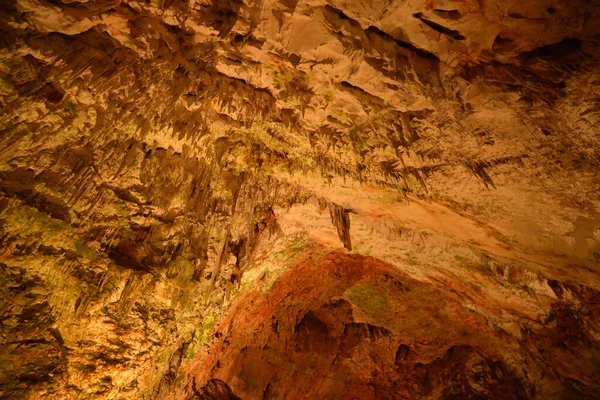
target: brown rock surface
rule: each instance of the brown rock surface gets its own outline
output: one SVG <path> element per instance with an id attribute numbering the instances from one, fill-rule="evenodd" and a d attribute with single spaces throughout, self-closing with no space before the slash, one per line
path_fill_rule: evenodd
<path id="1" fill-rule="evenodd" d="M 192 0 L 188 1 L 0 0 L 0 399 L 294 398 L 494 398 L 599 398 L 600 170 L 600 4 L 595 1 L 305 0 Z"/>

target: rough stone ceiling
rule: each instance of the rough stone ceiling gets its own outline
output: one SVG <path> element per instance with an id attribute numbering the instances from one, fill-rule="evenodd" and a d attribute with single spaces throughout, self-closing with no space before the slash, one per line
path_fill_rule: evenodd
<path id="1" fill-rule="evenodd" d="M 205 399 L 355 398 L 525 398 L 566 399 L 600 398 L 600 67 L 600 5 L 597 1 L 403 0 L 212 0 L 120 1 L 2 0 L 0 24 L 0 398 Z"/>

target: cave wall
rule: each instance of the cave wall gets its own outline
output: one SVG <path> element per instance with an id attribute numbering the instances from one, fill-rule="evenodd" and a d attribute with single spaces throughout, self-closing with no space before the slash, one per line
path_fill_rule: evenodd
<path id="1" fill-rule="evenodd" d="M 600 288 L 599 135 L 599 6 L 594 2 L 402 1 L 111 1 L 3 0 L 0 15 L 0 341 L 0 396 L 16 398 L 161 398 L 180 389 L 182 398 L 213 390 L 255 397 L 268 384 L 249 389 L 233 380 L 233 372 L 207 373 L 215 327 L 247 294 L 288 274 L 311 247 L 373 256 L 479 317 L 508 347 L 455 339 L 421 364 L 455 362 L 465 368 L 481 358 L 490 369 L 500 361 L 517 396 L 596 396 L 598 333 L 596 299 Z M 402 393 L 439 396 L 419 386 Z M 536 375 L 528 377 L 520 364 L 535 363 Z M 443 315 L 444 324 L 460 330 L 454 319 Z M 365 324 L 344 313 L 344 324 Z M 390 334 L 393 349 L 400 333 L 388 327 Z M 508 362 L 504 353 L 526 355 Z M 460 355 L 446 354 L 457 345 Z M 397 374 L 414 370 L 394 367 Z"/>

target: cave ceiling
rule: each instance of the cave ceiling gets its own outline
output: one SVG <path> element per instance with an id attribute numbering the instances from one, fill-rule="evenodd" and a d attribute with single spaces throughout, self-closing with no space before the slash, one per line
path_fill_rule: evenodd
<path id="1" fill-rule="evenodd" d="M 594 0 L 372 0 L 146 0 L 0 0 L 0 398 L 15 399 L 343 399 L 351 393 L 358 399 L 429 398 L 600 399 L 600 4 Z"/>

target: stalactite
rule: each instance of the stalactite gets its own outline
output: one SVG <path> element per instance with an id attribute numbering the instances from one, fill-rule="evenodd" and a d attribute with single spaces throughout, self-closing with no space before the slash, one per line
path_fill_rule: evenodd
<path id="1" fill-rule="evenodd" d="M 307 256 L 310 271 L 325 271 L 317 253 L 340 254 L 325 208 L 343 246 L 354 253 L 333 264 L 329 281 L 313 272 L 285 286 L 285 310 L 273 326 L 278 338 L 296 319 L 286 295 L 316 282 L 328 290 L 339 284 L 339 273 L 355 271 L 324 313 L 333 319 L 350 301 L 354 311 L 368 312 L 387 329 L 348 320 L 326 333 L 323 342 L 344 353 L 329 369 L 360 359 L 361 376 L 370 378 L 365 348 L 380 343 L 394 373 L 412 370 L 407 361 L 428 358 L 407 340 L 422 337 L 421 331 L 406 333 L 402 318 L 423 318 L 431 311 L 412 312 L 409 274 L 446 292 L 439 305 L 458 305 L 450 315 L 437 306 L 435 320 L 446 321 L 442 334 L 453 350 L 417 373 L 439 372 L 441 364 L 483 365 L 486 380 L 496 374 L 479 361 L 488 349 L 498 358 L 510 348 L 490 348 L 468 330 L 447 330 L 462 322 L 481 330 L 471 312 L 479 312 L 496 326 L 481 337 L 524 338 L 524 347 L 552 342 L 538 335 L 552 323 L 521 336 L 513 321 L 531 321 L 496 304 L 511 289 L 510 307 L 546 317 L 556 301 L 545 286 L 530 284 L 511 268 L 497 293 L 487 270 L 466 259 L 477 246 L 493 260 L 496 252 L 528 250 L 511 258 L 515 264 L 535 253 L 516 243 L 499 245 L 502 235 L 484 226 L 496 220 L 503 231 L 536 235 L 536 218 L 552 218 L 542 226 L 544 236 L 555 227 L 575 227 L 570 240 L 589 246 L 589 257 L 570 260 L 568 253 L 550 267 L 543 265 L 555 253 L 539 255 L 540 266 L 574 281 L 590 272 L 563 265 L 596 266 L 595 230 L 579 237 L 578 219 L 594 207 L 581 202 L 598 191 L 597 93 L 599 40 L 575 21 L 599 12 L 584 0 L 571 7 L 518 4 L 510 12 L 485 17 L 490 29 L 480 33 L 476 2 L 453 2 L 451 11 L 413 2 L 392 1 L 315 3 L 281 0 L 276 7 L 251 0 L 197 0 L 194 5 L 172 0 L 120 3 L 15 0 L 0 16 L 0 310 L 9 312 L 0 320 L 0 365 L 10 365 L 8 378 L 1 376 L 0 396 L 19 398 L 69 397 L 69 390 L 81 397 L 163 398 L 172 389 L 190 390 L 190 380 L 178 371 L 182 359 L 197 366 L 200 346 L 217 356 L 213 343 L 228 325 L 209 326 L 236 301 L 243 274 L 242 291 L 256 283 L 261 289 L 284 282 L 283 269 Z M 237 374 L 244 386 L 257 388 L 256 393 L 243 393 L 243 398 L 299 397 L 277 389 L 277 375 L 267 383 Z M 399 14 L 418 18 L 405 32 L 392 31 L 379 9 L 390 6 Z M 597 354 L 577 322 L 569 349 L 571 355 Z M 575 391 L 591 391 L 590 366 L 581 364 L 569 372 Z M 62 362 L 69 363 L 68 376 L 51 364 L 56 340 L 60 340 Z M 371 263 L 359 254 L 387 260 L 404 271 L 402 276 Z M 510 354 L 510 359 L 524 359 L 533 376 L 546 376 L 526 354 Z M 284 337 L 296 357 L 301 328 Z M 380 334 L 395 325 L 392 316 L 404 333 L 391 341 Z M 472 305 L 464 316 L 456 300 L 465 294 Z M 391 369 L 379 362 L 374 371 L 387 382 Z M 356 278 L 372 268 L 374 281 L 356 284 Z M 439 324 L 417 323 L 433 338 Z M 555 323 L 569 326 L 571 315 L 558 312 Z M 369 383 L 380 398 L 389 397 L 375 380 Z M 216 357 L 214 366 L 245 366 Z M 324 330 L 318 318 L 311 318 L 316 337 Z M 386 309 L 397 306 L 389 294 L 402 300 L 402 313 Z M 460 347 L 473 338 L 478 352 Z M 553 350 L 543 355 L 552 370 Z M 225 392 L 229 388 L 213 381 L 214 390 Z M 262 43 L 286 43 L 285 50 Z M 262 363 L 255 371 L 268 371 L 270 363 Z M 311 362 L 319 362 L 319 353 L 310 352 Z M 311 290 L 310 304 L 322 296 Z M 556 396 L 577 397 L 571 390 L 561 393 Z M 444 40 L 426 34 L 438 30 Z M 435 292 L 427 289 L 427 306 Z M 473 269 L 465 281 L 464 266 Z M 408 375 L 393 382 L 411 382 Z"/>
<path id="2" fill-rule="evenodd" d="M 350 234 L 350 222 L 349 211 L 343 207 L 332 203 L 328 203 L 331 220 L 333 224 L 337 229 L 338 235 L 344 246 L 347 250 L 351 251 L 352 249 Z"/>

